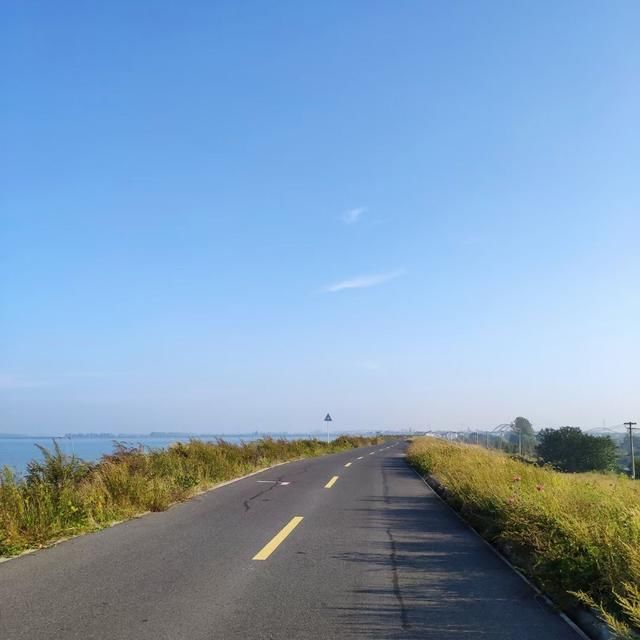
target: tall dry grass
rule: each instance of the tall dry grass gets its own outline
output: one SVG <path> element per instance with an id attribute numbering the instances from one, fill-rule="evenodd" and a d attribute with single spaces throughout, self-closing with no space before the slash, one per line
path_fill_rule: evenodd
<path id="1" fill-rule="evenodd" d="M 452 443 L 434 438 L 420 438 L 412 444 L 408 453 L 411 464 L 423 475 L 432 475 L 445 489 L 445 497 L 485 537 L 506 546 L 522 567 L 540 586 L 567 608 L 582 602 L 594 607 L 622 638 L 633 637 L 632 633 L 640 631 L 640 484 L 620 475 L 591 473 L 565 474 L 516 460 L 502 453 L 475 446 Z"/>
<path id="2" fill-rule="evenodd" d="M 5 466 L 0 474 L 0 556 L 13 555 L 23 550 L 41 546 L 61 538 L 96 529 L 147 511 L 162 511 L 170 506 L 216 484 L 280 462 L 341 451 L 350 448 L 380 443 L 381 439 L 341 436 L 328 444 L 315 439 L 294 441 L 266 439 L 239 445 L 224 442 L 210 443 L 196 440 L 149 452 L 117 445 L 113 452 L 94 464 L 64 454 L 55 442 L 51 452 L 43 448 L 43 460 L 30 462 L 23 478 Z"/>

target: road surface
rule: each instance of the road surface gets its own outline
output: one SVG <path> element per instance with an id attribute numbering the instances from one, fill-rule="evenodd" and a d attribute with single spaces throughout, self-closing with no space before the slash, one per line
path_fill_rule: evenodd
<path id="1" fill-rule="evenodd" d="M 0 564 L 0 640 L 183 640 L 383 638 L 459 639 L 576 640 L 579 635 L 543 603 L 529 587 L 442 503 L 408 466 L 404 458 L 405 443 L 349 450 L 338 454 L 286 464 L 209 492 L 181 505 Z"/>

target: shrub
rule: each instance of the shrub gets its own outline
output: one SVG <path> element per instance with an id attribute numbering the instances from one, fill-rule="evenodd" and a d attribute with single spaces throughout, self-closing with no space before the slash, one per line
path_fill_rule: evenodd
<path id="1" fill-rule="evenodd" d="M 62 537 L 96 529 L 147 511 L 163 511 L 169 506 L 213 485 L 280 462 L 378 443 L 381 439 L 343 436 L 328 444 L 315 439 L 303 440 L 276 440 L 268 438 L 238 445 L 220 440 L 214 443 L 193 440 L 148 452 L 139 447 L 128 447 L 121 443 L 115 443 L 113 452 L 106 455 L 96 464 L 89 464 L 76 457 L 64 455 L 55 439 L 52 452 L 40 446 L 44 459 L 28 463 L 26 477 L 20 478 L 6 466 L 0 473 L 0 556 L 12 555 L 24 549 L 41 546 Z"/>
<path id="2" fill-rule="evenodd" d="M 637 586 L 640 582 L 640 486 L 621 475 L 589 473 L 564 475 L 551 469 L 521 462 L 501 453 L 465 445 L 448 443 L 434 438 L 422 438 L 410 446 L 409 460 L 423 475 L 432 474 L 446 489 L 447 497 L 488 540 L 508 545 L 518 558 L 523 569 L 562 604 L 569 607 L 580 601 L 594 604 L 622 636 L 632 629 L 640 630 L 640 598 Z"/>
<path id="3" fill-rule="evenodd" d="M 538 456 L 544 461 L 565 472 L 607 471 L 615 469 L 617 456 L 615 443 L 607 436 L 594 436 L 583 432 L 577 427 L 563 427 L 559 429 L 544 429 L 538 433 L 539 444 L 536 449 Z"/>

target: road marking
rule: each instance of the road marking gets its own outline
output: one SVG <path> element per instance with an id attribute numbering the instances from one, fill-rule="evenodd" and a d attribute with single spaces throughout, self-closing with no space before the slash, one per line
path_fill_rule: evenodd
<path id="1" fill-rule="evenodd" d="M 335 484 L 339 477 L 340 476 L 333 476 L 325 486 L 324 488 L 328 488 L 326 489 L 332 488 L 334 484 Z"/>
<path id="2" fill-rule="evenodd" d="M 303 519 L 303 516 L 294 516 L 288 524 L 267 543 L 252 559 L 255 560 L 266 560 L 289 535 Z"/>
<path id="3" fill-rule="evenodd" d="M 350 467 L 352 463 L 353 462 L 349 462 L 344 465 L 346 467 Z"/>
<path id="4" fill-rule="evenodd" d="M 356 459 L 359 460 L 363 459 L 363 456 L 361 456 Z"/>
<path id="5" fill-rule="evenodd" d="M 375 454 L 375 450 L 374 452 L 372 452 L 368 455 L 374 455 Z"/>
<path id="6" fill-rule="evenodd" d="M 255 482 L 260 483 L 266 483 L 277 484 L 282 486 L 286 486 L 290 484 L 290 482 L 288 481 L 283 481 L 263 480 L 258 480 Z"/>

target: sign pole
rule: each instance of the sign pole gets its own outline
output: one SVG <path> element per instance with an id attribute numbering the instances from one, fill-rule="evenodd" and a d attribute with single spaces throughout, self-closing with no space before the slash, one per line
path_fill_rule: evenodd
<path id="1" fill-rule="evenodd" d="M 328 445 L 330 440 L 329 437 L 329 424 L 332 420 L 331 416 L 328 412 L 326 416 L 324 419 L 327 425 L 327 443 Z"/>

